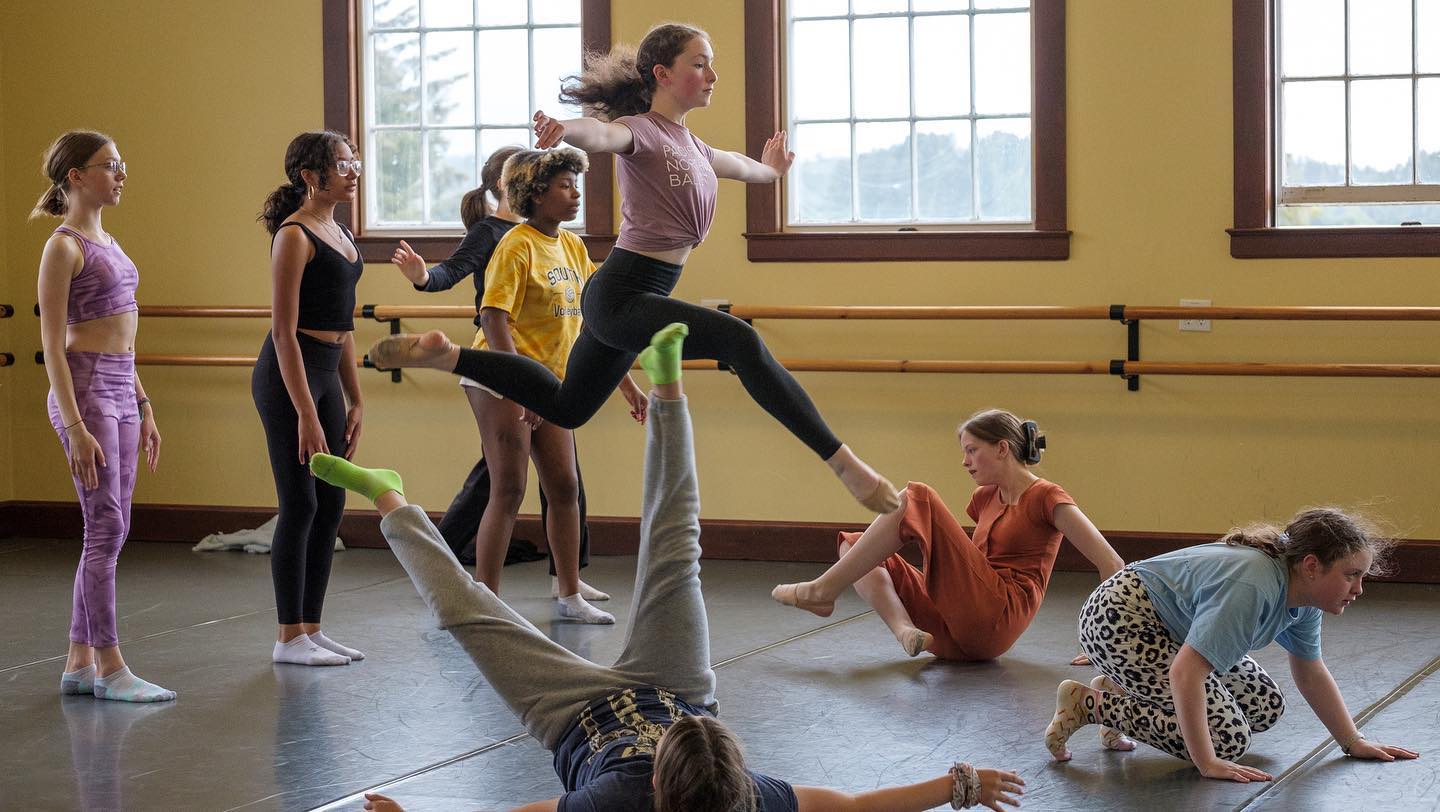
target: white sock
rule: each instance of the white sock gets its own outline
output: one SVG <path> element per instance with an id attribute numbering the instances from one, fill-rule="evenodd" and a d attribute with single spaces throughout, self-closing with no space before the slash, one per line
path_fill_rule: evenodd
<path id="1" fill-rule="evenodd" d="M 559 611 L 562 617 L 578 620 L 583 623 L 590 624 L 614 624 L 615 618 L 610 614 L 590 605 L 579 593 L 574 595 L 559 597 L 557 601 Z"/>
<path id="2" fill-rule="evenodd" d="M 588 601 L 603 601 L 610 600 L 611 596 L 607 593 L 601 591 L 581 580 L 579 583 L 579 589 L 578 594 Z M 558 577 L 552 575 L 552 597 L 556 598 L 560 598 L 559 585 Z"/>
<path id="3" fill-rule="evenodd" d="M 348 657 L 322 648 L 312 641 L 307 635 L 302 633 L 286 643 L 276 642 L 273 651 L 272 660 L 277 663 L 287 663 L 311 666 L 333 666 L 346 665 L 351 661 Z"/>
<path id="4" fill-rule="evenodd" d="M 308 635 L 311 641 L 318 646 L 337 654 L 347 657 L 352 661 L 364 660 L 365 655 L 360 651 L 336 642 L 329 638 L 322 631 L 318 631 Z"/>
<path id="5" fill-rule="evenodd" d="M 93 695 L 93 689 L 96 676 L 96 667 L 92 664 L 76 671 L 62 672 L 61 689 L 62 694 L 75 695 Z"/>
<path id="6" fill-rule="evenodd" d="M 93 688 L 93 694 L 96 698 L 141 703 L 171 701 L 176 698 L 176 693 L 142 679 L 132 673 L 128 666 L 105 677 L 96 677 Z"/>

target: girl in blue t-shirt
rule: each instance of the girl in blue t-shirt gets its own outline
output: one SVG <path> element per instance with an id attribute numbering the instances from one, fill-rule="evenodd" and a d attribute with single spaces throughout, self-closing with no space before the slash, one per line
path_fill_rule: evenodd
<path id="1" fill-rule="evenodd" d="M 1084 724 L 1102 724 L 1102 742 L 1112 749 L 1132 749 L 1127 735 L 1194 763 L 1205 777 L 1243 782 L 1272 780 L 1269 773 L 1232 762 L 1248 751 L 1252 734 L 1269 729 L 1284 712 L 1285 701 L 1275 682 L 1247 652 L 1277 642 L 1289 652 L 1290 671 L 1301 694 L 1347 755 L 1387 761 L 1417 758 L 1416 751 L 1366 741 L 1356 727 L 1320 652 L 1321 611 L 1338 615 L 1361 595 L 1364 576 L 1384 573 L 1384 560 L 1394 542 L 1377 537 L 1357 520 L 1337 510 L 1322 507 L 1299 512 L 1284 529 L 1264 524 L 1231 532 L 1218 543 L 1195 546 L 1131 564 L 1098 587 L 1082 608 L 1079 623 L 1080 645 L 1102 674 L 1089 686 L 1067 679 L 1058 688 L 1056 713 L 1046 731 L 1046 744 L 1057 761 L 1069 760 L 1068 738 Z"/>

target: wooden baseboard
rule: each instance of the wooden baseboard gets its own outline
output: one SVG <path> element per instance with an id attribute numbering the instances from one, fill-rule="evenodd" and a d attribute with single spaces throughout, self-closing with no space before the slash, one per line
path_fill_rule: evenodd
<path id="1" fill-rule="evenodd" d="M 778 522 L 716 519 L 702 521 L 704 557 L 708 558 L 768 561 L 831 562 L 835 557 L 838 532 L 864 529 L 859 524 Z M 207 534 L 257 527 L 274 515 L 274 508 L 148 504 L 133 507 L 131 539 L 195 543 Z M 39 501 L 0 502 L 0 537 L 79 538 L 82 534 L 82 517 L 76 503 Z M 1125 561 L 1137 560 L 1215 539 L 1205 534 L 1132 531 L 1105 531 L 1105 535 Z M 1381 580 L 1415 583 L 1440 583 L 1440 540 L 1406 539 L 1396 549 L 1394 575 Z M 638 517 L 589 517 L 592 555 L 631 555 L 638 551 Z M 385 548 L 374 510 L 346 510 L 339 535 L 350 547 Z M 515 535 L 544 546 L 544 530 L 537 515 L 521 515 L 516 522 Z M 1092 567 L 1072 546 L 1063 545 L 1055 565 L 1059 571 L 1087 571 Z M 438 521 L 440 513 L 429 514 Z"/>

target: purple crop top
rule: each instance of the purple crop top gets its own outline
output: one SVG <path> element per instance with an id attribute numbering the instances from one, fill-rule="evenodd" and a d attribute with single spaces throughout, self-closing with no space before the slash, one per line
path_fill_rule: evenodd
<path id="1" fill-rule="evenodd" d="M 82 244 L 83 264 L 81 272 L 72 279 L 67 307 L 67 325 L 138 310 L 136 295 L 138 284 L 138 269 L 112 237 L 109 246 L 93 242 L 72 228 L 61 226 L 54 231 L 75 237 Z"/>
<path id="2" fill-rule="evenodd" d="M 618 176 L 622 199 L 621 204 L 622 222 L 615 246 L 632 251 L 663 251 L 696 246 L 704 240 L 713 221 L 718 182 L 712 167 L 714 151 L 686 128 L 653 111 L 637 116 L 624 116 L 614 121 L 629 128 L 633 137 L 632 152 L 619 155 Z"/>

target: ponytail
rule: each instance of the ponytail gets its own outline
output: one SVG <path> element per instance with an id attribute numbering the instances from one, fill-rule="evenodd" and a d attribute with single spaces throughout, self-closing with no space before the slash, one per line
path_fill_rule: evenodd
<path id="1" fill-rule="evenodd" d="M 606 121 L 612 121 L 620 117 L 645 113 L 650 109 L 657 82 L 653 71 L 656 66 L 670 67 L 695 37 L 709 38 L 702 29 L 685 24 L 671 23 L 657 26 L 650 31 L 637 47 L 621 45 L 613 47 L 608 53 L 586 52 L 582 74 L 567 77 L 559 96 L 560 102 L 580 107 L 584 115 Z"/>
<path id="2" fill-rule="evenodd" d="M 485 217 L 495 213 L 497 209 L 488 202 L 492 198 L 498 202 L 504 195 L 502 183 L 504 166 L 508 158 L 524 149 L 517 145 L 508 145 L 495 149 L 484 163 L 481 174 L 481 185 L 465 194 L 461 201 L 460 210 L 462 223 L 467 230 Z"/>
<path id="3" fill-rule="evenodd" d="M 287 218 L 300 208 L 306 197 L 307 185 L 301 173 L 307 169 L 316 174 L 318 188 L 327 189 L 333 169 L 338 144 L 346 144 L 352 151 L 356 148 L 343 133 L 326 130 L 301 133 L 292 140 L 286 149 L 284 166 L 287 183 L 280 186 L 268 196 L 257 219 L 263 222 L 267 231 L 274 235 Z"/>
<path id="4" fill-rule="evenodd" d="M 113 142 L 110 137 L 97 131 L 83 130 L 72 130 L 62 134 L 46 149 L 42 162 L 42 173 L 50 182 L 50 187 L 37 201 L 28 218 L 32 220 L 44 216 L 63 217 L 69 209 L 69 170 L 83 168 L 100 149 Z"/>
<path id="5" fill-rule="evenodd" d="M 1332 506 L 1302 510 L 1283 528 L 1270 524 L 1257 524 L 1233 530 L 1219 540 L 1227 545 L 1253 547 L 1282 562 L 1288 570 L 1297 566 L 1309 555 L 1314 555 L 1323 567 L 1328 568 L 1338 561 L 1364 551 L 1372 553 L 1372 563 L 1366 575 L 1385 575 L 1390 571 L 1389 556 L 1396 544 L 1394 540 L 1382 536 L 1371 522 L 1362 517 L 1350 515 Z"/>

